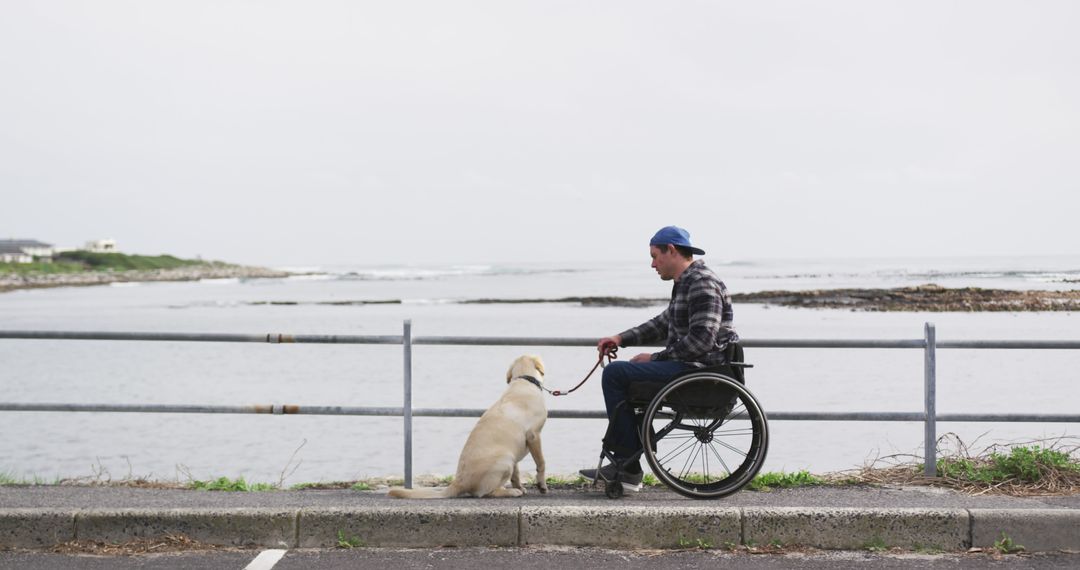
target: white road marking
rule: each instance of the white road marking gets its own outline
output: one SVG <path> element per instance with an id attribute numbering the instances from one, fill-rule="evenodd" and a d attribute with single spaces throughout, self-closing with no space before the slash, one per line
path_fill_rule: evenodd
<path id="1" fill-rule="evenodd" d="M 246 566 L 244 570 L 271 570 L 281 558 L 286 554 L 287 550 L 281 549 L 274 549 L 272 550 L 266 550 L 262 552 Z"/>

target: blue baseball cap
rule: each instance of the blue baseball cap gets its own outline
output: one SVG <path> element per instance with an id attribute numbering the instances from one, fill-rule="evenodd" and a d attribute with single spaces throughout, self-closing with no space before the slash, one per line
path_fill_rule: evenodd
<path id="1" fill-rule="evenodd" d="M 650 246 L 655 246 L 669 244 L 688 248 L 693 254 L 700 255 L 705 255 L 704 251 L 691 245 L 688 231 L 682 228 L 675 226 L 666 226 L 657 231 L 650 241 Z"/>

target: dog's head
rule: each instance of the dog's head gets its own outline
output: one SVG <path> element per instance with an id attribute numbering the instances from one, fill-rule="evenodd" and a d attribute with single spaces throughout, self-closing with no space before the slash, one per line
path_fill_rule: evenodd
<path id="1" fill-rule="evenodd" d="M 543 362 L 539 356 L 531 355 L 524 355 L 517 358 L 512 364 L 507 373 L 507 384 L 514 378 L 520 376 L 533 376 L 543 383 L 544 367 Z"/>

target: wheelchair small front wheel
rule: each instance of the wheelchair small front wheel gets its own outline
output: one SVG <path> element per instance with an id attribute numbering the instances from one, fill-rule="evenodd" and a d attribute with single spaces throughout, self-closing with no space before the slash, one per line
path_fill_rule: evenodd
<path id="1" fill-rule="evenodd" d="M 690 498 L 701 499 L 719 498 L 734 493 L 750 482 L 762 467 L 768 449 L 768 427 L 765 412 L 751 393 L 739 381 L 715 372 L 702 372 L 683 376 L 660 390 L 647 407 L 643 417 L 641 434 L 647 460 L 655 476 L 675 491 Z"/>
<path id="2" fill-rule="evenodd" d="M 608 498 L 613 499 L 620 499 L 624 494 L 624 488 L 622 483 L 618 481 L 607 481 L 605 484 L 605 493 Z"/>

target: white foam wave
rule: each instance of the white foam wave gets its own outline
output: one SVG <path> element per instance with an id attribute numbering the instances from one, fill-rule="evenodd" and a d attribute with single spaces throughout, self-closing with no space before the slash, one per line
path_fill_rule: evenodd
<path id="1" fill-rule="evenodd" d="M 307 274 L 291 275 L 285 278 L 286 281 L 324 281 L 338 279 L 338 275 L 327 273 L 311 273 Z"/>

